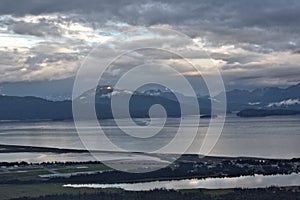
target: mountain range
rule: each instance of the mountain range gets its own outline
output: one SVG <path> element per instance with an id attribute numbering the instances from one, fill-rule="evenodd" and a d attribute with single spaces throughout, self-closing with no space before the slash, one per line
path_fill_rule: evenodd
<path id="1" fill-rule="evenodd" d="M 230 91 L 226 93 L 228 109 L 232 111 L 237 111 L 245 109 L 283 109 L 300 110 L 300 83 L 286 88 L 270 87 L 260 89 L 256 89 L 251 91 L 245 90 L 238 90 L 238 89 Z M 218 97 L 215 98 L 218 99 Z"/>
<path id="2" fill-rule="evenodd" d="M 194 114 L 198 113 L 193 104 L 192 97 L 185 96 L 182 94 L 174 93 L 168 89 L 164 88 L 149 88 L 143 91 L 131 91 L 114 88 L 111 86 L 107 85 L 105 86 L 99 86 L 84 93 L 74 101 L 83 105 L 91 103 L 95 92 L 95 105 L 97 117 L 101 119 L 113 118 L 111 107 L 111 100 L 113 96 L 116 102 L 117 110 L 125 110 L 128 106 L 123 99 L 130 98 L 129 105 L 129 112 L 132 117 L 140 118 L 149 117 L 149 110 L 152 105 L 158 104 L 164 107 L 168 117 L 179 117 L 185 115 Z M 257 89 L 250 91 L 237 89 L 226 92 L 227 100 L 227 107 L 228 111 L 240 111 L 246 109 L 261 109 L 274 110 L 278 109 L 300 111 L 300 82 L 299 84 L 284 88 L 272 87 Z M 0 95 L 0 120 L 72 120 L 72 100 L 56 101 L 47 100 L 37 97 L 21 97 Z M 205 96 L 198 96 L 197 99 L 202 114 L 209 115 L 211 108 L 211 101 L 219 102 L 221 94 L 212 98 Z M 186 112 L 181 114 L 180 105 L 176 96 L 180 96 L 181 104 Z M 127 117 L 122 115 L 116 117 Z"/>

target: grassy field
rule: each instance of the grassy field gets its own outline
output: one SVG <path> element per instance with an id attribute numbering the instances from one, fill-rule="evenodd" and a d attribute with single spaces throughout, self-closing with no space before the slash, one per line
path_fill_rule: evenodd
<path id="1" fill-rule="evenodd" d="M 162 172 L 158 176 L 155 174 L 143 176 L 133 176 L 128 177 L 125 173 L 121 175 L 115 171 L 104 173 L 98 173 L 112 169 L 99 162 L 55 163 L 32 164 L 28 163 L 3 163 L 0 168 L 0 200 L 22 197 L 38 197 L 46 195 L 60 195 L 64 194 L 77 196 L 86 193 L 97 198 L 100 195 L 111 197 L 107 192 L 118 192 L 113 194 L 117 196 L 128 195 L 133 197 L 136 195 L 147 195 L 152 192 L 142 192 L 138 193 L 124 191 L 120 189 L 103 189 L 81 188 L 64 188 L 63 185 L 75 180 L 80 183 L 84 180 L 88 183 L 99 180 L 105 184 L 113 175 L 114 181 L 117 180 L 124 182 L 140 182 L 160 180 L 174 180 L 192 178 L 197 178 L 218 177 L 223 176 L 218 173 L 210 173 L 206 166 L 217 166 L 219 171 L 221 165 L 230 169 L 235 166 L 238 160 L 229 158 L 205 158 L 199 162 L 198 156 L 187 155 L 179 161 L 170 165 L 170 168 Z M 242 195 L 241 192 L 233 189 L 216 190 L 202 189 L 193 189 L 189 190 L 183 190 L 180 192 L 172 191 L 181 197 L 180 194 L 192 196 L 203 194 L 217 199 L 221 196 L 230 196 L 233 192 L 237 195 Z M 266 160 L 264 164 L 272 169 L 271 165 L 281 166 L 291 170 L 288 172 L 299 172 L 299 161 L 295 160 L 280 161 Z M 260 159 L 246 159 L 242 160 L 247 167 L 262 166 Z M 191 169 L 198 169 L 207 170 L 208 174 L 194 173 L 196 174 L 186 173 L 181 173 L 183 169 L 187 172 Z M 257 196 L 261 192 L 263 195 L 271 193 L 266 188 L 266 191 L 262 190 L 256 191 Z M 49 180 L 53 177 L 62 176 L 62 179 L 58 179 L 60 183 Z M 293 194 L 294 196 L 299 194 L 299 186 Z M 157 191 L 167 195 L 169 191 Z M 251 194 L 252 190 L 248 190 L 246 194 Z M 125 161 L 121 164 L 129 165 Z M 285 193 L 284 190 L 278 192 Z M 196 161 L 197 165 L 193 166 Z M 74 175 L 76 177 L 70 177 Z"/>
<path id="2" fill-rule="evenodd" d="M 80 188 L 66 188 L 62 187 L 62 184 L 29 184 L 23 185 L 25 184 L 18 185 L 12 184 L 10 185 L 0 185 L 0 200 L 7 200 L 12 198 L 25 197 L 37 197 L 45 195 L 58 194 L 69 194 L 90 193 L 94 193 L 100 190 L 98 189 Z M 113 192 L 117 192 L 119 190 L 117 189 L 102 189 L 101 191 Z"/>
<path id="3" fill-rule="evenodd" d="M 14 180 L 28 181 L 37 180 L 44 180 L 39 175 L 59 174 L 61 175 L 73 173 L 95 172 L 107 170 L 111 169 L 102 164 L 75 164 L 71 165 L 60 165 L 38 166 L 40 165 L 27 166 L 9 167 L 0 169 L 0 174 L 1 180 L 7 180 L 5 181 Z M 121 190 L 117 189 L 103 189 L 81 188 L 64 188 L 62 185 L 64 184 L 45 183 L 43 184 L 0 184 L 0 200 L 5 200 L 13 198 L 24 197 L 37 197 L 45 195 L 61 194 L 65 194 L 94 193 L 101 191 L 108 192 L 117 192 Z M 231 190 L 223 191 L 211 191 L 206 191 L 212 195 L 216 195 L 219 193 L 229 192 Z M 187 190 L 184 192 L 197 192 L 197 190 Z"/>
<path id="4" fill-rule="evenodd" d="M 99 171 L 110 170 L 110 168 L 102 164 L 91 164 L 89 165 L 78 166 L 72 167 L 74 166 L 70 167 L 66 168 L 67 167 L 63 168 L 59 168 L 55 170 L 56 172 L 61 173 L 69 173 L 84 172 L 95 171 Z"/>
<path id="5" fill-rule="evenodd" d="M 58 195 L 67 194 L 75 196 L 85 194 L 87 197 L 89 194 L 93 194 L 100 198 L 105 192 L 109 197 L 109 195 L 114 196 L 114 200 L 117 196 L 124 198 L 124 194 L 127 197 L 134 193 L 137 195 L 134 197 L 141 197 L 138 199 L 142 199 L 146 194 L 148 197 L 152 195 L 154 191 L 144 192 L 130 192 L 124 193 L 124 191 L 120 189 L 102 189 L 80 188 L 65 188 L 60 184 L 28 184 L 24 185 L 22 184 L 18 185 L 12 184 L 10 185 L 0 185 L 0 200 L 6 200 L 16 198 L 24 197 L 31 198 L 43 196 L 48 195 Z M 231 197 L 236 197 L 233 199 L 240 199 L 242 193 L 245 200 L 246 199 L 260 199 L 260 197 L 269 197 L 266 199 L 300 199 L 299 193 L 300 189 L 299 187 L 280 187 L 282 188 L 256 189 L 243 190 L 241 189 L 202 189 L 180 190 L 180 193 L 192 196 L 205 195 L 211 199 L 219 199 L 217 200 L 226 199 L 231 199 Z M 169 195 L 169 191 L 158 191 L 163 195 L 167 196 Z M 223 198 L 229 195 L 229 198 Z M 170 191 L 170 192 L 174 193 L 176 191 Z"/>
<path id="6" fill-rule="evenodd" d="M 18 180 L 23 181 L 37 180 L 41 180 L 45 179 L 39 176 L 42 175 L 52 175 L 50 174 L 66 175 L 76 173 L 81 173 L 98 172 L 106 170 L 109 170 L 110 168 L 102 164 L 75 164 L 73 165 L 69 165 L 65 166 L 61 165 L 47 166 L 44 167 L 40 166 L 26 166 L 12 167 L 4 168 L 0 169 L 0 180 L 5 181 Z"/>

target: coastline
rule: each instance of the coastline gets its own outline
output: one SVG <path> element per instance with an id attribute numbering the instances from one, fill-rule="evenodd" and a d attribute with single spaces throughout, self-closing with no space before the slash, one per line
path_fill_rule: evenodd
<path id="1" fill-rule="evenodd" d="M 135 192 L 116 189 L 68 188 L 62 188 L 66 184 L 91 184 L 89 183 L 104 184 L 137 183 L 146 183 L 154 181 L 172 181 L 188 179 L 193 179 L 204 180 L 208 178 L 230 178 L 261 175 L 287 175 L 300 172 L 300 158 L 286 159 L 280 159 L 252 157 L 244 157 L 204 156 L 193 154 L 186 154 L 165 168 L 152 172 L 144 174 L 132 174 L 111 169 L 99 161 L 67 162 L 43 162 L 39 163 L 19 162 L 4 162 L 0 163 L 0 174 L 1 178 L 0 187 L 0 192 L 7 191 L 14 191 L 16 187 L 23 191 L 17 193 L 15 198 L 20 198 L 25 196 L 31 197 L 32 190 L 39 190 L 42 184 L 44 189 L 36 197 L 47 195 L 64 195 L 69 194 L 74 199 L 78 193 L 82 193 L 88 191 L 93 197 L 93 194 L 106 193 L 106 191 L 116 191 L 116 194 L 129 196 L 133 194 L 142 195 L 152 195 L 154 191 L 142 192 Z M 0 144 L 0 154 L 20 153 L 24 152 L 33 153 L 52 153 L 58 155 L 65 155 L 69 154 L 86 155 L 89 153 L 87 150 L 45 147 L 10 145 Z M 134 160 L 134 155 L 145 157 L 150 156 L 162 159 L 163 160 L 172 155 L 153 154 L 138 152 L 124 152 L 98 151 L 97 153 L 111 155 L 127 154 L 131 156 L 129 160 L 123 160 L 113 159 L 108 162 L 123 164 L 123 166 L 140 163 L 142 167 L 145 163 L 140 160 Z M 269 188 L 263 189 L 220 189 L 216 190 L 212 189 L 167 190 L 159 190 L 162 194 L 169 194 L 173 191 L 180 192 L 184 192 L 188 191 L 193 193 L 217 191 L 222 193 L 226 191 L 239 191 L 244 193 L 248 191 L 259 191 L 262 193 L 268 193 Z M 275 187 L 271 190 L 286 190 L 287 187 Z M 155 160 L 152 164 L 158 165 L 160 163 Z M 295 186 L 296 191 L 299 191 L 299 186 Z M 181 196 L 177 192 L 175 196 Z"/>

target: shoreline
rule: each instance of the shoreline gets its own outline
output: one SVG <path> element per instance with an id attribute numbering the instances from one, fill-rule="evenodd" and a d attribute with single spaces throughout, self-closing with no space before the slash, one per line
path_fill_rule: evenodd
<path id="1" fill-rule="evenodd" d="M 109 154 L 123 154 L 130 155 L 128 160 L 120 160 L 112 158 L 109 162 L 123 167 L 133 173 L 129 173 L 115 170 L 105 165 L 104 161 L 65 161 L 27 162 L 23 161 L 11 162 L 0 162 L 0 171 L 1 175 L 9 175 L 7 180 L 3 179 L 2 184 L 9 183 L 9 180 L 18 183 L 24 183 L 23 179 L 17 180 L 11 178 L 20 173 L 33 173 L 30 179 L 34 182 L 52 182 L 89 183 L 93 182 L 98 183 L 125 183 L 140 182 L 162 180 L 174 180 L 190 178 L 217 178 L 256 175 L 254 174 L 267 175 L 300 173 L 300 158 L 286 159 L 274 159 L 250 157 L 231 157 L 209 156 L 204 157 L 194 154 L 186 154 L 182 155 L 175 161 L 160 169 L 161 161 L 153 160 L 153 158 L 159 158 L 163 161 L 167 161 L 167 155 L 138 153 L 118 152 L 107 152 L 103 151 L 100 153 Z M 49 152 L 49 149 L 55 153 L 86 153 L 86 150 L 77 150 L 33 147 L 31 146 L 0 145 L 0 148 L 5 147 L 20 151 L 27 150 L 31 152 Z M 150 166 L 154 171 L 151 170 L 145 174 L 141 173 L 135 173 L 135 170 L 140 168 L 149 169 Z M 139 160 L 135 160 L 133 154 L 140 156 L 146 156 Z M 152 156 L 152 158 L 147 162 L 147 157 Z"/>
<path id="2" fill-rule="evenodd" d="M 37 198 L 41 196 L 57 194 L 61 195 L 66 194 L 74 195 L 88 191 L 90 193 L 101 193 L 103 196 L 106 191 L 112 191 L 116 194 L 124 194 L 128 195 L 135 194 L 152 195 L 153 191 L 139 192 L 127 191 L 120 189 L 66 188 L 62 186 L 66 184 L 122 184 L 143 183 L 161 181 L 178 181 L 187 179 L 191 180 L 194 179 L 233 178 L 237 177 L 261 175 L 266 176 L 271 175 L 287 175 L 295 173 L 300 174 L 300 158 L 286 159 L 274 159 L 251 157 L 233 157 L 211 156 L 202 157 L 195 154 L 185 154 L 173 163 L 166 167 L 153 172 L 143 173 L 130 173 L 118 171 L 110 168 L 99 161 L 50 162 L 42 162 L 36 163 L 24 162 L 0 162 L 0 174 L 1 178 L 0 185 L 0 193 L 5 191 L 8 197 L 19 197 L 29 196 L 34 191 L 39 191 Z M 84 154 L 89 152 L 87 150 L 65 149 L 46 147 L 7 145 L 2 144 L 0 147 L 0 154 L 24 152 L 24 151 L 41 153 L 50 152 L 57 154 L 73 153 Z M 217 191 L 221 193 L 228 191 L 238 192 L 239 191 L 260 191 L 266 193 L 271 189 L 266 188 L 254 189 L 237 189 L 237 188 L 227 189 L 195 189 L 173 190 L 157 190 L 162 194 L 169 195 L 171 191 L 176 192 L 176 196 L 180 195 L 178 192 L 201 194 L 199 191 L 208 192 Z M 127 152 L 98 151 L 105 154 L 132 154 L 149 156 L 149 155 L 162 158 L 167 155 L 150 154 L 135 152 L 131 153 Z M 125 167 L 140 162 L 142 168 L 144 163 L 140 161 L 134 161 L 133 159 L 129 161 L 119 160 L 111 160 L 115 163 L 119 162 Z M 272 187 L 272 191 L 284 192 L 278 188 L 292 188 L 281 186 Z M 297 194 L 299 193 L 299 186 L 294 186 Z M 16 191 L 11 194 L 6 191 Z M 287 191 L 290 192 L 294 189 Z"/>
<path id="3" fill-rule="evenodd" d="M 25 188 L 27 192 L 25 194 L 24 191 L 24 186 L 20 185 L 16 185 L 8 191 L 6 186 L 0 187 L 0 191 L 4 194 L 0 199 L 3 200 L 13 199 L 18 200 L 37 200 L 42 199 L 46 200 L 61 199 L 82 199 L 83 196 L 86 199 L 99 199 L 100 196 L 103 200 L 120 199 L 135 199 L 139 200 L 144 199 L 181 199 L 179 200 L 201 199 L 205 200 L 220 199 L 228 200 L 239 199 L 242 195 L 244 200 L 263 199 L 268 199 L 272 200 L 289 198 L 290 199 L 299 199 L 300 190 L 300 186 L 273 187 L 250 189 L 245 188 L 225 189 L 191 189 L 175 190 L 157 189 L 150 191 L 126 191 L 122 189 L 98 189 L 86 188 L 78 189 L 70 188 L 62 190 L 60 185 L 49 184 L 47 185 L 30 185 Z M 35 190 L 35 193 L 30 192 Z"/>
<path id="4" fill-rule="evenodd" d="M 133 154 L 138 155 L 153 156 L 157 157 L 172 156 L 180 156 L 180 155 L 172 153 L 168 154 L 147 153 L 145 152 L 137 152 L 117 151 L 95 150 L 91 151 L 84 149 L 72 149 L 66 148 L 44 147 L 36 146 L 16 145 L 4 144 L 0 144 L 0 154 L 5 153 L 54 153 L 58 154 L 71 153 L 99 153 L 120 154 Z M 191 154 L 190 153 L 181 155 L 181 156 L 187 157 L 189 156 L 201 158 L 222 159 L 233 159 L 231 160 L 240 159 L 255 159 L 276 160 L 283 160 L 300 159 L 300 155 L 299 157 L 291 158 L 269 158 L 263 157 L 241 156 L 219 156 L 215 155 L 211 156 L 206 156 L 198 154 Z"/>

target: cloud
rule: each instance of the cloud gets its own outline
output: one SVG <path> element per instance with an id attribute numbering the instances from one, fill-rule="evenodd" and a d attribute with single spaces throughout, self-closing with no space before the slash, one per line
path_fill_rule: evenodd
<path id="1" fill-rule="evenodd" d="M 23 21 L 19 22 L 18 22 L 10 26 L 9 29 L 10 30 L 17 34 L 31 35 L 36 36 L 58 36 L 61 34 L 61 30 L 57 27 L 48 23 L 44 22 L 36 23 L 27 23 Z"/>
<path id="2" fill-rule="evenodd" d="M 124 44 L 121 48 L 126 49 L 141 45 L 149 46 L 160 44 L 172 44 L 171 47 L 179 51 L 182 46 L 187 47 L 180 50 L 184 56 L 196 62 L 202 59 L 204 50 L 208 53 L 222 73 L 226 84 L 230 87 L 237 87 L 280 86 L 286 84 L 293 84 L 299 81 L 300 69 L 300 56 L 299 51 L 300 37 L 300 2 L 293 0 L 261 1 L 257 0 L 251 1 L 242 0 L 220 1 L 216 0 L 206 1 L 194 0 L 187 2 L 177 0 L 173 1 L 141 0 L 126 1 L 90 0 L 46 0 L 42 1 L 30 0 L 26 1 L 18 0 L 1 0 L 0 5 L 0 22 L 1 81 L 35 80 L 40 79 L 64 78 L 75 74 L 81 61 L 89 52 L 92 48 L 108 39 L 119 36 L 121 32 L 135 28 L 157 26 L 171 28 L 185 33 L 193 38 L 203 50 L 203 52 L 198 51 L 188 51 L 189 47 L 179 39 L 170 37 L 148 38 L 144 38 L 138 42 Z M 158 54 L 153 51 L 151 55 L 140 52 L 134 56 L 142 56 L 155 58 L 167 64 L 175 64 L 183 69 L 184 73 L 191 77 L 196 76 L 181 62 L 173 58 L 168 60 L 168 55 Z M 111 70 L 111 74 L 115 76 L 126 70 L 126 64 L 138 64 L 137 58 L 128 57 L 118 64 L 120 66 Z M 211 67 L 203 66 L 203 71 Z"/>
<path id="3" fill-rule="evenodd" d="M 268 104 L 267 108 L 268 107 L 277 107 L 286 106 L 290 106 L 298 104 L 300 104 L 300 103 L 299 99 L 287 99 L 289 100 L 284 100 L 280 102 L 275 102 Z"/>
<path id="4" fill-rule="evenodd" d="M 40 43 L 29 48 L 24 48 L 20 47 L 16 48 L 0 48 L 0 78 L 1 82 L 15 82 L 24 81 L 47 80 L 56 80 L 74 76 L 79 65 L 79 61 L 82 57 L 80 53 L 77 52 L 72 49 L 72 45 L 68 48 L 67 46 L 57 43 L 47 43 L 43 42 L 45 43 Z"/>

